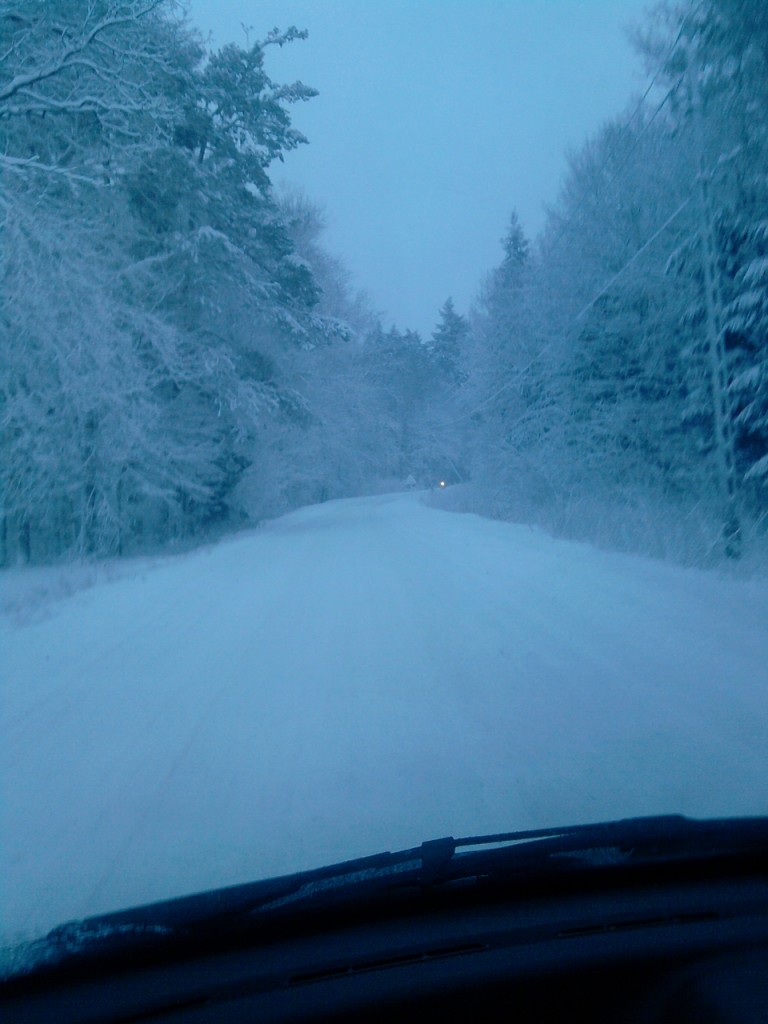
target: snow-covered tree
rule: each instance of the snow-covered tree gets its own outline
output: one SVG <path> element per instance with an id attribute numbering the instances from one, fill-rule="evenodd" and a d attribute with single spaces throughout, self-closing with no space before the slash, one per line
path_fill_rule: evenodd
<path id="1" fill-rule="evenodd" d="M 446 383 L 455 386 L 461 382 L 461 365 L 469 332 L 469 325 L 466 319 L 456 312 L 452 298 L 449 297 L 439 311 L 439 319 L 428 343 L 428 350 L 433 360 L 437 372 Z"/>
<path id="2" fill-rule="evenodd" d="M 58 179 L 109 181 L 115 165 L 129 151 L 146 146 L 149 139 L 165 131 L 169 111 L 167 97 L 179 72 L 168 46 L 169 36 L 176 33 L 179 25 L 172 20 L 175 3 L 171 0 L 13 0 L 0 8 L 0 34 L 3 50 L 0 72 L 0 106 L 5 142 L 0 161 L 6 176 L 44 172 Z"/>
<path id="3" fill-rule="evenodd" d="M 311 310 L 319 294 L 309 266 L 298 258 L 269 188 L 268 164 L 303 141 L 291 127 L 287 106 L 314 93 L 302 85 L 276 86 L 263 71 L 264 46 L 290 43 L 300 32 L 272 33 L 262 46 L 226 47 L 207 62 L 199 42 L 174 16 L 175 3 L 77 0 L 72 3 L 14 3 L 0 12 L 7 45 L 0 83 L 4 169 L 0 208 L 4 220 L 2 321 L 5 359 L 0 390 L 7 458 L 3 473 L 3 557 L 49 557 L 65 550 L 96 554 L 169 539 L 232 515 L 231 496 L 244 470 L 254 462 L 259 431 L 272 415 L 300 415 L 301 400 L 281 377 L 281 354 L 289 347 L 310 351 L 332 328 Z"/>
<path id="4" fill-rule="evenodd" d="M 688 286 L 691 298 L 684 325 L 689 341 L 689 418 L 698 424 L 704 446 L 714 456 L 719 445 L 715 431 L 716 377 L 723 377 L 729 418 L 734 422 L 736 477 L 747 512 L 761 512 L 768 501 L 765 481 L 768 470 L 768 412 L 766 408 L 768 276 L 766 272 L 766 227 L 768 212 L 768 177 L 765 170 L 768 153 L 768 31 L 764 5 L 746 0 L 709 0 L 661 7 L 639 45 L 654 63 L 663 58 L 667 82 L 680 82 L 673 118 L 678 145 L 691 147 L 699 161 L 696 189 L 698 222 L 688 242 L 676 255 L 673 267 L 678 285 Z M 704 326 L 707 316 L 703 267 L 708 260 L 702 243 L 707 231 L 713 240 L 715 268 L 721 308 L 715 311 L 722 332 L 724 355 L 715 360 L 723 365 L 715 372 Z M 706 210 L 700 198 L 706 192 Z"/>

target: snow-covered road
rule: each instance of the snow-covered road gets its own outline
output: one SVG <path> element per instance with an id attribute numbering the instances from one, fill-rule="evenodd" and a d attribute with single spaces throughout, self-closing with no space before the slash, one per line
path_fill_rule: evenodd
<path id="1" fill-rule="evenodd" d="M 432 509 L 417 494 L 328 502 L 198 552 L 128 567 L 124 576 L 58 600 L 27 622 L 2 617 L 3 682 L 0 775 L 3 787 L 1 867 L 4 938 L 37 932 L 65 919 L 407 845 L 429 838 L 673 811 L 702 815 L 768 812 L 768 584 L 685 570 L 551 539 L 535 530 Z"/>

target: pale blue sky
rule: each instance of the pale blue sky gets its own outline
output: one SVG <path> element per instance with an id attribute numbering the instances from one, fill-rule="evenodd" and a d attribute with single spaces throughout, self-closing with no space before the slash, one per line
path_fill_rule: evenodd
<path id="1" fill-rule="evenodd" d="M 532 236 L 543 226 L 545 204 L 554 201 L 565 166 L 565 154 L 641 92 L 648 77 L 626 39 L 625 27 L 642 16 L 647 0 L 188 0 L 192 22 L 219 44 L 246 40 L 241 25 L 253 27 L 253 37 L 262 38 L 272 27 L 306 27 L 310 38 L 269 52 L 268 71 L 277 82 L 299 79 L 319 90 L 319 97 L 294 109 L 294 124 L 311 142 L 287 156 L 284 167 L 273 167 L 272 181 L 292 181 L 325 208 L 328 224 L 325 245 L 348 264 L 357 285 L 367 290 L 387 319 L 429 335 L 444 299 L 451 294 L 461 312 L 468 308 L 484 274 L 501 260 L 500 240 L 513 207 Z"/>

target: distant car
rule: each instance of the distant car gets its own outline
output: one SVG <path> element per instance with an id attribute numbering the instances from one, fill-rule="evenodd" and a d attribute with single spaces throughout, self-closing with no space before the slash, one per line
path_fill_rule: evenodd
<path id="1" fill-rule="evenodd" d="M 63 925 L 38 942 L 6 952 L 5 979 L 0 985 L 0 1011 L 4 1024 L 149 1021 L 179 1024 L 259 1022 L 480 1020 L 626 1022 L 638 1024 L 758 1024 L 768 1013 L 768 818 L 697 820 L 666 816 L 454 840 L 438 839 L 398 853 L 386 853 L 284 877 L 219 890 Z"/>

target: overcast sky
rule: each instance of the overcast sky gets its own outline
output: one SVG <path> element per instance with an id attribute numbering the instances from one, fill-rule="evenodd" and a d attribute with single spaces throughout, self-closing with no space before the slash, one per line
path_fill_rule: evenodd
<path id="1" fill-rule="evenodd" d="M 309 38 L 268 52 L 267 71 L 276 82 L 299 80 L 318 89 L 320 96 L 293 109 L 294 124 L 310 142 L 287 156 L 283 167 L 273 165 L 272 180 L 294 182 L 326 210 L 326 247 L 342 258 L 389 323 L 431 333 L 440 306 L 450 294 L 462 313 L 470 305 L 484 274 L 501 260 L 500 240 L 513 207 L 532 237 L 543 226 L 545 206 L 556 198 L 568 147 L 574 147 L 639 94 L 648 78 L 626 39 L 626 27 L 640 18 L 648 0 L 188 0 L 191 19 L 217 46 L 229 41 L 245 42 L 244 24 L 258 40 L 274 27 L 307 28 Z"/>

